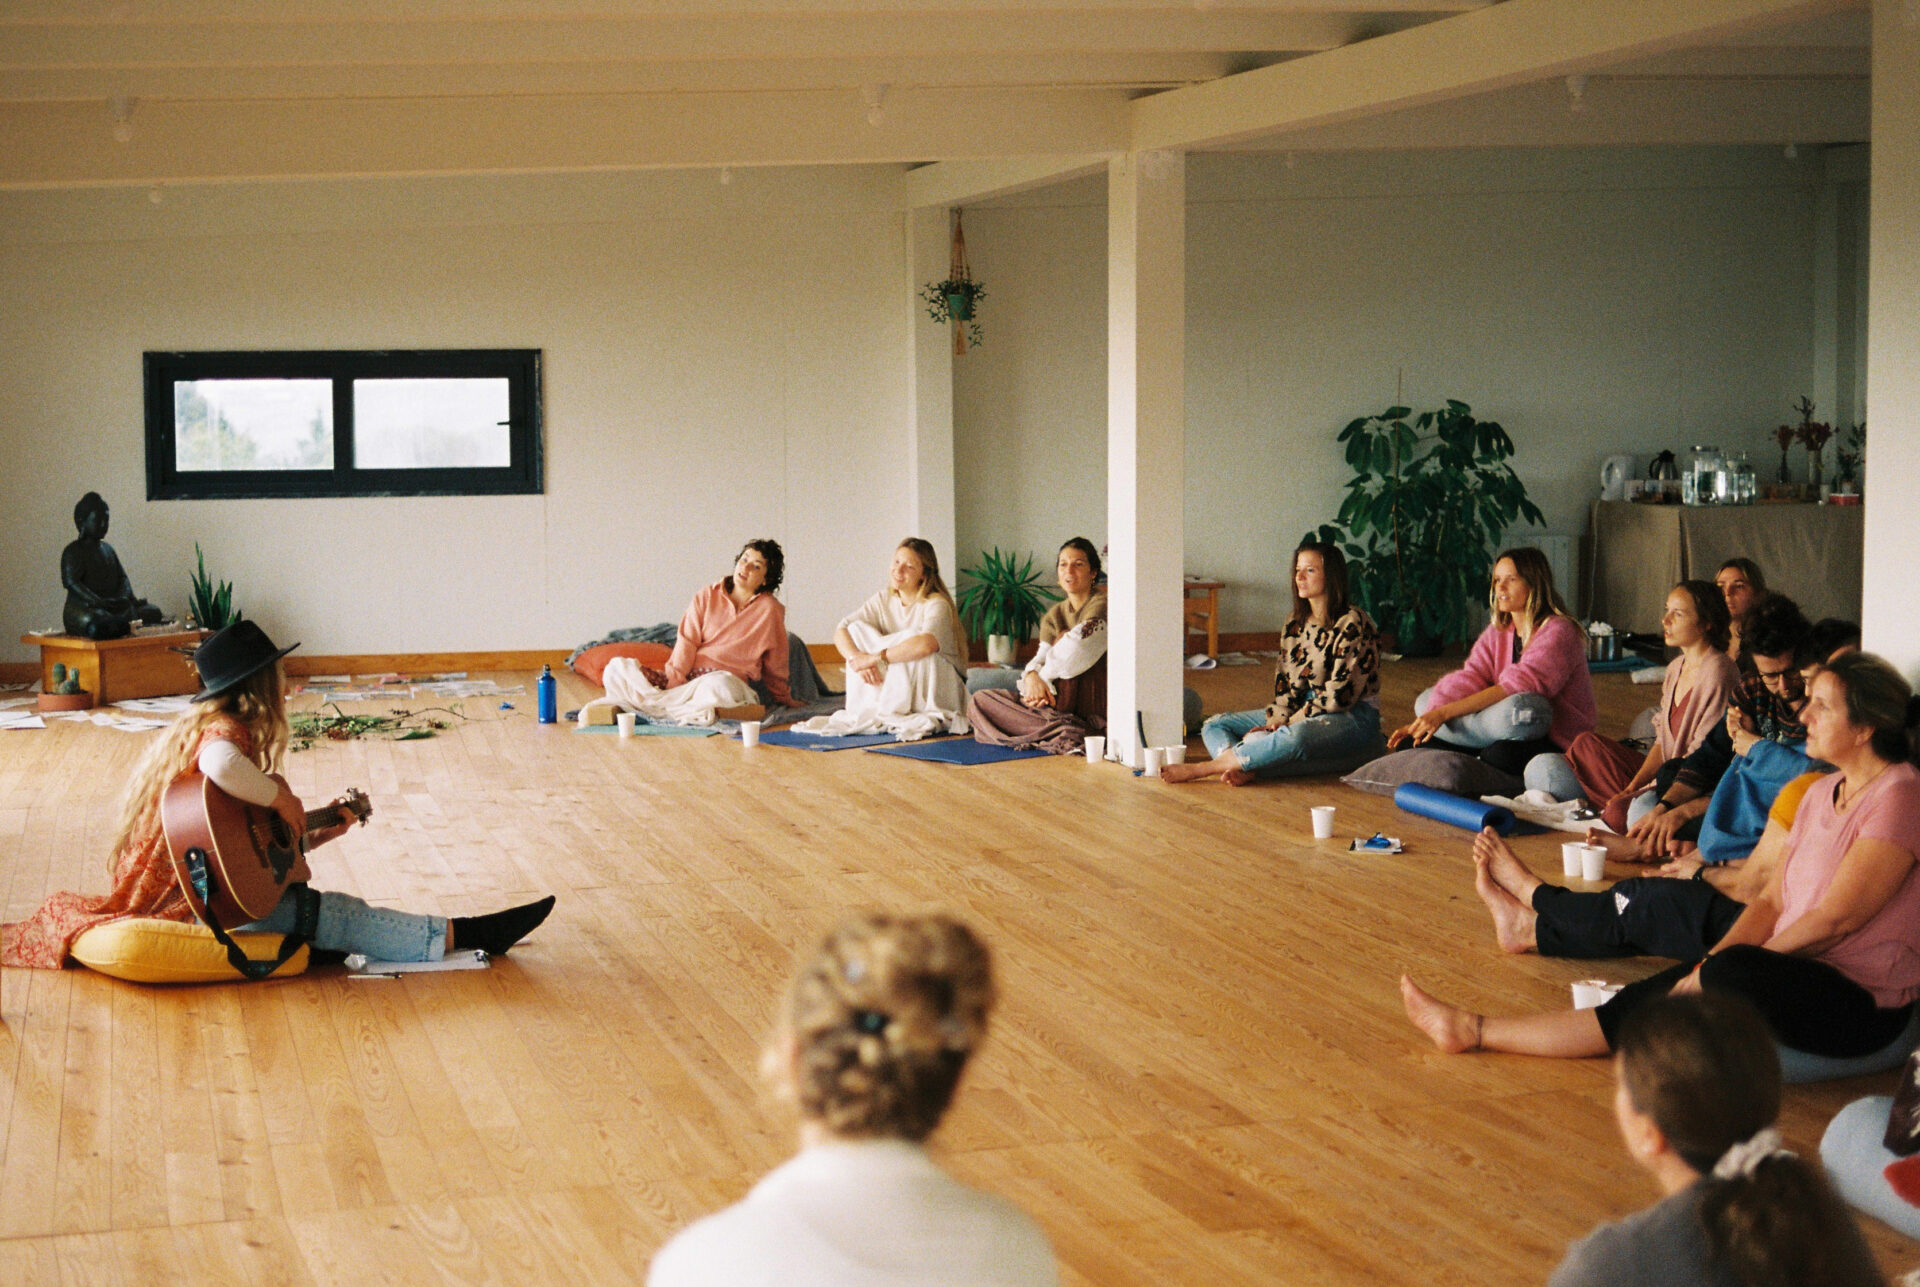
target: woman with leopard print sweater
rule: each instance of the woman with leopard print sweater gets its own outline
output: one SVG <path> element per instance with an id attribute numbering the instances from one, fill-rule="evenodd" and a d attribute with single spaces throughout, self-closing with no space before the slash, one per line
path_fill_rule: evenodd
<path id="1" fill-rule="evenodd" d="M 1262 777 L 1296 776 L 1346 767 L 1375 750 L 1380 742 L 1378 635 L 1372 619 L 1349 601 L 1346 562 L 1336 545 L 1308 541 L 1296 548 L 1293 567 L 1293 609 L 1285 629 L 1275 678 L 1274 701 L 1266 709 L 1217 715 L 1206 722 L 1200 734 L 1212 759 L 1166 767 L 1162 778 L 1177 782 L 1219 777 L 1231 785 L 1244 785 Z"/>

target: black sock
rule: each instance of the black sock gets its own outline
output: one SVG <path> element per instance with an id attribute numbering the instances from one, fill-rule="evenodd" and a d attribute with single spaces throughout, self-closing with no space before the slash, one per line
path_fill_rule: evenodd
<path id="1" fill-rule="evenodd" d="M 542 923 L 555 905 L 555 896 L 549 896 L 539 901 L 481 916 L 452 918 L 453 951 L 483 950 L 490 955 L 502 955 Z"/>

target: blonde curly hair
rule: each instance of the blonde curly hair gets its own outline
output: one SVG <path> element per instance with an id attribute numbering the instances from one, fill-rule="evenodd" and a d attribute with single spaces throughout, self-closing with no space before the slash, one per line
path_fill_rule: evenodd
<path id="1" fill-rule="evenodd" d="M 995 995 L 989 950 L 969 927 L 944 915 L 904 916 L 869 914 L 846 921 L 830 933 L 794 979 L 776 1038 L 776 1050 L 791 1051 L 791 1091 L 803 1116 L 842 1136 L 924 1139 L 939 1125 L 970 1056 L 983 1039 Z"/>

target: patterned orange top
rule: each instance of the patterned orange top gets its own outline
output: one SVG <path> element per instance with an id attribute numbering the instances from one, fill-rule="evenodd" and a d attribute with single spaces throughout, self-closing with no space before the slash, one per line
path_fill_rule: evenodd
<path id="1" fill-rule="evenodd" d="M 176 882 L 157 811 L 148 826 L 133 835 L 111 863 L 112 890 L 104 896 L 90 896 L 63 891 L 54 894 L 25 921 L 0 926 L 0 964 L 16 967 L 56 969 L 65 967 L 73 941 L 84 931 L 109 921 L 134 916 L 190 922 L 195 919 Z M 251 754 L 251 737 L 240 721 L 223 718 L 208 724 L 194 755 L 212 739 L 235 742 L 243 754 Z"/>

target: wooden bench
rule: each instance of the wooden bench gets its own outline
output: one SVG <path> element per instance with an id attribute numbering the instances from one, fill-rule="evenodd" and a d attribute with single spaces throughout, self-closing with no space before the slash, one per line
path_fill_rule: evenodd
<path id="1" fill-rule="evenodd" d="M 1202 634 L 1207 639 L 1206 655 L 1217 660 L 1219 652 L 1219 596 L 1224 583 L 1218 580 L 1198 579 L 1185 579 L 1184 583 L 1184 619 L 1187 632 Z"/>
<path id="2" fill-rule="evenodd" d="M 97 641 L 78 636 L 31 634 L 21 636 L 21 642 L 40 648 L 42 691 L 53 691 L 52 668 L 57 662 L 78 673 L 81 688 L 93 694 L 97 706 L 127 699 L 191 693 L 199 689 L 197 676 L 187 657 L 173 650 L 196 646 L 209 633 L 200 629 L 159 634 L 135 635 L 115 640 Z"/>

